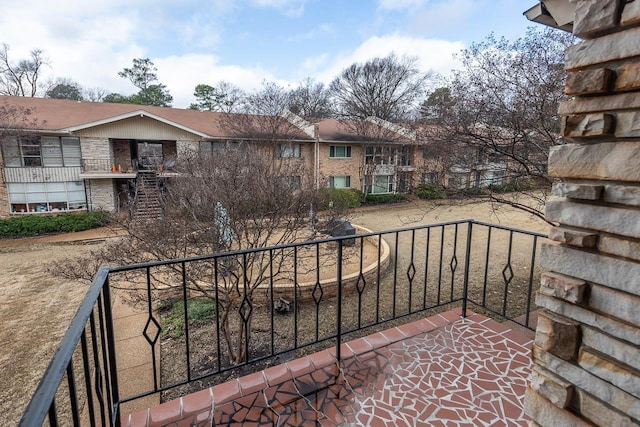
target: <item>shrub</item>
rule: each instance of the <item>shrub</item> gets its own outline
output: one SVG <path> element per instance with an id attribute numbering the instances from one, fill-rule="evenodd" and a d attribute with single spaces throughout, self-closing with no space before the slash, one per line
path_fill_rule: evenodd
<path id="1" fill-rule="evenodd" d="M 324 188 L 321 192 L 321 199 L 320 210 L 329 210 L 329 203 L 333 201 L 333 208 L 337 210 L 341 210 L 349 208 L 354 208 L 360 206 L 363 198 L 363 195 L 361 191 L 353 188 L 343 189 L 338 189 Z"/>
<path id="2" fill-rule="evenodd" d="M 423 199 L 441 199 L 446 198 L 447 195 L 445 190 L 442 186 L 435 184 L 426 183 L 424 184 L 419 184 L 415 190 L 415 194 L 418 198 Z"/>
<path id="3" fill-rule="evenodd" d="M 31 236 L 52 233 L 82 231 L 102 226 L 108 223 L 109 217 L 108 213 L 100 211 L 74 214 L 42 215 L 23 215 L 11 217 L 0 221 L 0 237 L 14 237 Z"/>
<path id="4" fill-rule="evenodd" d="M 406 196 L 402 194 L 368 194 L 365 201 L 368 204 L 379 204 L 394 203 L 408 200 Z"/>
<path id="5" fill-rule="evenodd" d="M 180 338 L 184 333 L 184 300 L 177 300 L 163 301 L 158 309 L 161 315 L 161 322 L 163 333 L 173 338 Z M 188 301 L 187 308 L 187 314 L 189 325 L 202 324 L 213 319 L 216 312 L 216 304 L 213 300 L 201 298 L 196 298 Z"/>

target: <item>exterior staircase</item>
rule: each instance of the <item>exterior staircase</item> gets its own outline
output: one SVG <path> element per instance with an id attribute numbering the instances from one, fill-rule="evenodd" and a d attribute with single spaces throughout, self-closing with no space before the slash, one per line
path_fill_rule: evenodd
<path id="1" fill-rule="evenodd" d="M 156 171 L 139 171 L 136 181 L 136 186 L 135 195 L 133 203 L 132 218 L 135 221 L 143 221 L 156 220 L 162 216 L 161 198 Z"/>

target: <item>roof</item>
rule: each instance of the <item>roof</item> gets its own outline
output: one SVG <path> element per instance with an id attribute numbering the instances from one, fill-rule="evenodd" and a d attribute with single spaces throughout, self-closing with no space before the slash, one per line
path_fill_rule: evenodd
<path id="1" fill-rule="evenodd" d="M 335 119 L 323 119 L 318 122 L 320 141 L 327 141 L 349 142 L 358 141 L 372 141 L 402 143 L 407 143 L 414 142 L 412 138 L 408 137 L 408 131 L 394 124 L 377 119 L 373 120 L 355 121 L 346 121 Z"/>
<path id="2" fill-rule="evenodd" d="M 261 120 L 260 116 L 203 111 L 142 105 L 93 102 L 26 97 L 0 96 L 0 106 L 4 104 L 14 107 L 29 109 L 31 113 L 28 118 L 29 122 L 34 121 L 38 130 L 51 131 L 67 131 L 71 132 L 121 120 L 140 115 L 149 117 L 206 138 L 242 137 L 229 129 L 224 123 L 237 116 L 237 123 L 246 123 L 250 127 L 257 128 L 256 124 Z M 287 136 L 297 139 L 311 139 L 306 133 L 301 130 L 288 125 L 288 132 L 294 133 Z M 15 127 L 33 128 L 33 124 L 28 124 L 26 120 L 25 123 L 16 123 Z M 271 117 L 270 121 L 279 120 L 284 124 L 289 124 L 284 117 Z"/>

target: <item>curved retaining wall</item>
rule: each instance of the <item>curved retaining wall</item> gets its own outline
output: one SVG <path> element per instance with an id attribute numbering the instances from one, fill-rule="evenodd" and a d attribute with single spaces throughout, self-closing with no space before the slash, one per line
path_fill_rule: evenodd
<path id="1" fill-rule="evenodd" d="M 390 262 L 390 249 L 384 238 L 380 239 L 381 245 L 379 263 L 377 257 L 374 262 L 362 268 L 362 274 L 367 284 L 376 283 L 378 276 L 378 265 L 379 267 L 381 276 L 387 269 Z M 274 292 L 273 301 L 284 298 L 291 302 L 294 302 L 294 283 L 278 283 L 273 285 Z M 313 290 L 317 281 L 310 281 L 308 282 L 299 282 L 297 299 L 298 303 L 313 302 Z M 343 275 L 342 282 L 342 290 L 343 294 L 356 292 L 356 284 L 360 275 L 359 268 L 357 271 Z M 269 285 L 264 284 L 258 287 L 253 293 L 252 303 L 260 304 L 270 304 L 272 300 L 269 294 Z M 320 280 L 323 299 L 335 297 L 337 293 L 337 282 L 336 278 Z M 370 236 L 363 239 L 373 246 L 377 256 L 378 244 L 378 236 Z M 371 231 L 363 227 L 354 225 L 358 232 L 365 233 L 370 233 Z M 356 243 L 360 239 L 355 235 Z"/>

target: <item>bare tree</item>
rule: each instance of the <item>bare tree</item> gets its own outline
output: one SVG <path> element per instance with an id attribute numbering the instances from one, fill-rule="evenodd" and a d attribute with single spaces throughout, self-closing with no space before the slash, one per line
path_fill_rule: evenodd
<path id="1" fill-rule="evenodd" d="M 336 113 L 340 118 L 349 119 L 363 120 L 369 117 L 375 117 L 393 122 L 402 121 L 412 116 L 424 94 L 428 82 L 429 76 L 421 72 L 418 67 L 417 58 L 401 57 L 392 54 L 383 58 L 375 58 L 364 63 L 355 63 L 344 70 L 330 85 L 331 94 L 337 109 Z"/>
<path id="2" fill-rule="evenodd" d="M 28 59 L 22 59 L 16 62 L 10 60 L 9 53 L 9 45 L 3 43 L 0 52 L 0 94 L 5 95 L 35 97 L 38 91 L 38 83 L 43 65 L 47 65 L 47 61 L 43 55 L 42 50 L 38 49 L 32 50 Z"/>
<path id="3" fill-rule="evenodd" d="M 31 109 L 24 107 L 14 105 L 5 100 L 4 102 L 0 102 L 0 147 L 1 153 L 0 160 L 4 163 L 12 163 L 20 160 L 20 153 L 16 141 L 17 137 L 23 137 L 33 133 L 37 129 L 43 127 L 44 123 L 36 119 Z M 4 170 L 0 176 L 0 180 L 4 178 Z"/>
<path id="4" fill-rule="evenodd" d="M 84 97 L 87 101 L 94 102 L 102 102 L 106 95 L 108 91 L 106 89 L 98 87 L 92 88 L 84 88 Z"/>
<path id="5" fill-rule="evenodd" d="M 44 122 L 39 121 L 35 118 L 32 109 L 12 104 L 6 100 L 0 103 L 0 142 L 4 142 L 5 138 L 10 137 L 14 137 L 43 127 Z"/>
<path id="6" fill-rule="evenodd" d="M 113 265 L 162 260 L 198 255 L 292 243 L 314 238 L 313 232 L 309 225 L 309 213 L 317 195 L 311 190 L 297 187 L 296 183 L 283 177 L 303 173 L 297 164 L 275 161 L 268 155 L 268 148 L 255 143 L 231 143 L 208 154 L 200 152 L 185 155 L 176 166 L 177 177 L 167 184 L 162 207 L 162 221 L 141 222 L 121 218 L 117 225 L 128 233 L 121 240 L 81 259 L 70 261 L 55 271 L 62 276 L 89 279 L 94 272 L 86 268 L 95 268 L 96 260 Z M 251 304 L 255 292 L 266 292 L 267 287 L 259 287 L 271 281 L 292 280 L 293 265 L 288 249 L 270 252 L 253 252 L 240 256 L 226 256 L 215 261 L 191 262 L 185 274 L 189 294 L 216 300 L 220 313 L 220 325 L 230 364 L 246 361 L 245 340 L 251 333 L 251 319 L 244 317 L 241 307 L 243 302 Z M 152 272 L 156 295 L 181 291 L 182 267 L 177 263 Z M 136 287 L 128 294 L 134 299 L 142 297 L 136 290 L 145 288 L 144 278 L 133 275 L 126 279 Z"/>
<path id="7" fill-rule="evenodd" d="M 550 147 L 564 142 L 559 137 L 560 125 L 557 113 L 559 103 L 563 96 L 565 74 L 563 70 L 565 48 L 573 43 L 573 37 L 568 33 L 552 29 L 541 31 L 531 28 L 524 37 L 511 42 L 503 38 L 498 40 L 491 36 L 460 53 L 463 68 L 455 73 L 447 88 L 433 94 L 431 110 L 445 113 L 437 117 L 437 127 L 429 126 L 427 137 L 444 152 L 452 155 L 451 163 L 471 166 L 480 162 L 498 162 L 504 165 L 507 181 L 517 184 L 521 191 L 507 196 L 495 192 L 490 195 L 493 201 L 512 204 L 544 219 L 543 208 L 551 182 L 546 167 Z M 526 194 L 526 199 L 518 196 Z"/>
<path id="8" fill-rule="evenodd" d="M 223 115 L 222 120 L 222 126 L 228 134 L 237 139 L 252 140 L 257 140 L 273 144 L 286 142 L 306 137 L 297 126 L 286 118 L 290 99 L 288 90 L 273 82 L 263 81 L 261 89 L 248 94 L 244 99 L 240 109 L 241 113 Z"/>
<path id="9" fill-rule="evenodd" d="M 327 88 L 321 83 L 315 82 L 312 78 L 307 78 L 301 82 L 298 86 L 290 92 L 289 107 L 290 111 L 306 119 L 317 119 L 331 117 L 333 114 Z"/>

